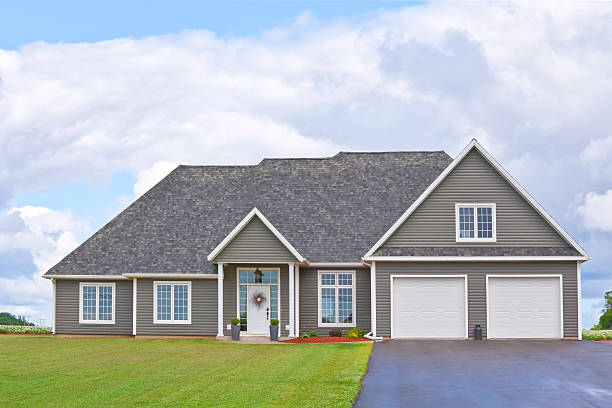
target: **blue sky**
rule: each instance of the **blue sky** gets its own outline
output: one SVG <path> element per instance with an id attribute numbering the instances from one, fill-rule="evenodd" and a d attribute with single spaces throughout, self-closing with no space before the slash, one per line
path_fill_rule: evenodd
<path id="1" fill-rule="evenodd" d="M 178 164 L 253 164 L 265 157 L 326 156 L 341 150 L 445 150 L 453 157 L 475 136 L 594 258 L 583 266 L 583 319 L 591 327 L 600 312 L 604 291 L 612 289 L 612 210 L 612 116 L 612 81 L 608 80 L 612 59 L 612 4 L 535 3 L 269 2 L 227 2 L 220 5 L 207 2 L 32 2 L 0 4 L 0 309 L 49 320 L 51 300 L 50 284 L 38 276 L 104 224 Z"/>

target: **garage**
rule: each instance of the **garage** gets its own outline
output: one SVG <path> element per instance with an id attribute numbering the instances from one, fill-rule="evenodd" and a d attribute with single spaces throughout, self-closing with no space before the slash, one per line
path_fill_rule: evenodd
<path id="1" fill-rule="evenodd" d="M 467 277 L 463 275 L 436 275 L 418 276 L 392 275 L 391 328 L 391 338 L 467 338 Z"/>
<path id="2" fill-rule="evenodd" d="M 497 276 L 487 275 L 487 316 L 488 338 L 540 338 L 557 339 L 563 337 L 562 308 L 562 279 L 560 275 L 536 276 Z"/>

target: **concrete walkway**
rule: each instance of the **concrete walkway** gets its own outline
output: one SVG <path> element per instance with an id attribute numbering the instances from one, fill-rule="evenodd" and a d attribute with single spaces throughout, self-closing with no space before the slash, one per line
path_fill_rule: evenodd
<path id="1" fill-rule="evenodd" d="M 279 342 L 287 339 L 288 341 L 290 337 L 279 337 L 279 341 L 273 341 L 271 341 L 269 336 L 240 336 L 240 341 L 232 341 L 230 336 L 225 336 L 223 337 L 217 337 L 218 340 L 220 340 L 232 343 L 245 344 L 284 344 Z"/>
<path id="2" fill-rule="evenodd" d="M 361 391 L 355 403 L 356 407 L 586 407 L 612 407 L 612 342 L 572 341 L 556 341 L 500 340 L 494 341 L 388 341 L 375 344 Z"/>

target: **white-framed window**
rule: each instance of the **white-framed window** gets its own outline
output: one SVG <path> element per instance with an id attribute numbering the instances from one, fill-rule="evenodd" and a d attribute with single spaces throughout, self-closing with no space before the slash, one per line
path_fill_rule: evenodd
<path id="1" fill-rule="evenodd" d="M 115 324 L 115 283 L 95 283 L 81 282 L 79 293 L 79 324 Z"/>
<path id="2" fill-rule="evenodd" d="M 153 287 L 154 304 L 153 311 L 153 322 L 156 324 L 191 324 L 191 281 L 178 281 L 174 282 L 168 281 L 155 281 Z"/>
<path id="3" fill-rule="evenodd" d="M 456 242 L 496 242 L 496 205 L 493 203 L 456 203 Z"/>
<path id="4" fill-rule="evenodd" d="M 355 271 L 328 271 L 320 270 L 318 273 L 318 322 L 319 326 L 341 327 L 354 327 L 356 324 L 356 306 L 355 293 L 356 289 L 355 282 Z"/>

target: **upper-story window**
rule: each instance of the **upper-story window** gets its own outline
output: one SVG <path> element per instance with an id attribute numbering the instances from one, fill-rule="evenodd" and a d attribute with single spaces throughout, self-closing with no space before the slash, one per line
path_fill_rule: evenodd
<path id="1" fill-rule="evenodd" d="M 496 207 L 494 203 L 482 203 L 468 204 L 458 203 L 456 206 L 456 242 L 496 242 Z"/>

